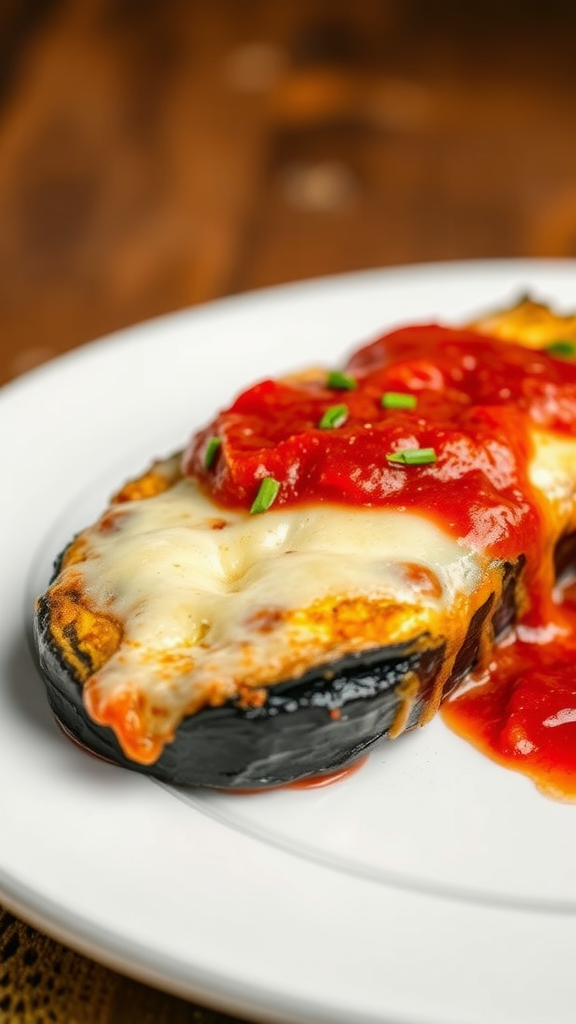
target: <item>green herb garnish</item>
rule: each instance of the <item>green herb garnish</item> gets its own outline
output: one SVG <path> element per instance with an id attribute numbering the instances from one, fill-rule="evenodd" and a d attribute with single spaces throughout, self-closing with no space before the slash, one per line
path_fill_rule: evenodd
<path id="1" fill-rule="evenodd" d="M 210 469 L 214 463 L 218 451 L 221 445 L 221 439 L 217 436 L 212 436 L 209 440 L 205 451 L 204 460 L 204 468 Z"/>
<path id="2" fill-rule="evenodd" d="M 387 453 L 386 458 L 388 462 L 406 465 L 421 465 L 434 463 L 437 458 L 434 448 L 416 448 L 414 449 L 402 449 L 398 451 Z"/>
<path id="3" fill-rule="evenodd" d="M 417 404 L 417 399 L 415 395 L 407 393 L 393 392 L 385 392 L 381 398 L 381 406 L 386 409 L 414 409 Z"/>
<path id="4" fill-rule="evenodd" d="M 357 386 L 357 379 L 339 371 L 330 371 L 327 376 L 327 387 L 336 390 L 354 390 Z"/>
<path id="5" fill-rule="evenodd" d="M 343 425 L 348 418 L 348 407 L 344 404 L 340 404 L 329 407 L 325 412 L 317 426 L 321 429 L 334 429 Z"/>
<path id="6" fill-rule="evenodd" d="M 546 346 L 546 352 L 554 357 L 562 359 L 570 359 L 576 357 L 576 341 L 565 339 L 556 339 Z"/>
<path id="7" fill-rule="evenodd" d="M 250 509 L 250 514 L 257 514 L 265 511 L 269 509 L 275 500 L 280 489 L 280 483 L 272 477 L 267 477 L 262 480 L 258 492 Z"/>

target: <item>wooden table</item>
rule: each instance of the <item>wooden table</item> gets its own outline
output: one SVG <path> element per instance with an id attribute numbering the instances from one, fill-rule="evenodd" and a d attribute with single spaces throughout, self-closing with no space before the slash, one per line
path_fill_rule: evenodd
<path id="1" fill-rule="evenodd" d="M 128 0 L 3 0 L 0 13 L 0 377 L 2 384 L 45 360 L 123 325 L 231 293 L 299 278 L 399 263 L 476 257 L 576 256 L 576 7 L 571 0 L 469 4 L 447 0 Z M 123 1024 L 130 1021 L 211 1024 L 231 1019 L 122 978 L 42 935 L 0 908 L 0 1020 L 25 1024 Z"/>

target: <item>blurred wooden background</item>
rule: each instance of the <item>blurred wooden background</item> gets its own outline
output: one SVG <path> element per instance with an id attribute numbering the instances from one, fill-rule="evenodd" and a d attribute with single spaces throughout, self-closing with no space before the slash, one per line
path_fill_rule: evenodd
<path id="1" fill-rule="evenodd" d="M 438 259 L 527 255 L 576 255 L 576 11 L 573 1 L 488 0 L 478 5 L 449 0 L 123 0 L 1 0 L 0 9 L 0 380 L 7 380 L 56 353 L 143 318 L 229 293 L 292 279 L 375 266 Z"/>
<path id="2" fill-rule="evenodd" d="M 571 0 L 487 0 L 481 4 L 443 0 L 0 0 L 0 382 L 6 382 L 52 356 L 126 324 L 234 292 L 305 277 L 398 263 L 475 257 L 576 256 L 576 4 Z M 225 1017 L 123 979 L 45 938 L 0 908 L 0 1024 L 129 1024 L 218 1024 Z"/>

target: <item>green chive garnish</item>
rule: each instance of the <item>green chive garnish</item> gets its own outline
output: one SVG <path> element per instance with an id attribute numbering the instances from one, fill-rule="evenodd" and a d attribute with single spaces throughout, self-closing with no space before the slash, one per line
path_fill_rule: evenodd
<path id="1" fill-rule="evenodd" d="M 320 429 L 333 429 L 342 426 L 346 421 L 348 417 L 348 407 L 344 404 L 340 404 L 329 407 L 325 412 L 318 425 Z"/>
<path id="2" fill-rule="evenodd" d="M 357 382 L 355 378 L 338 371 L 330 371 L 327 376 L 327 387 L 336 390 L 354 390 L 357 386 Z"/>
<path id="3" fill-rule="evenodd" d="M 257 514 L 265 511 L 269 509 L 275 500 L 280 488 L 280 483 L 272 477 L 266 477 L 261 483 L 258 492 L 250 509 L 250 514 Z"/>
<path id="4" fill-rule="evenodd" d="M 407 393 L 393 392 L 385 392 L 381 398 L 381 406 L 386 409 L 414 409 L 417 404 L 417 399 L 415 395 Z"/>
<path id="5" fill-rule="evenodd" d="M 214 463 L 217 453 L 221 445 L 221 439 L 217 436 L 212 436 L 209 440 L 205 451 L 204 460 L 204 467 L 207 469 L 211 468 Z"/>
<path id="6" fill-rule="evenodd" d="M 417 448 L 413 449 L 404 449 L 386 454 L 386 458 L 388 462 L 407 465 L 421 465 L 435 462 L 437 457 L 434 448 Z"/>
<path id="7" fill-rule="evenodd" d="M 568 339 L 556 339 L 546 346 L 546 351 L 554 357 L 562 359 L 570 359 L 576 357 L 576 342 Z"/>

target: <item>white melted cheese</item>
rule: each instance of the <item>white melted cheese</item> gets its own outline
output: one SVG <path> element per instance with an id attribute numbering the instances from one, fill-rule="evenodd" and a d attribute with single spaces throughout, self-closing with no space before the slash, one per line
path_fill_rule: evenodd
<path id="1" fill-rule="evenodd" d="M 118 620 L 124 628 L 120 648 L 87 683 L 104 720 L 106 707 L 131 688 L 139 694 L 140 710 L 150 728 L 169 738 L 183 716 L 208 703 L 220 703 L 246 688 L 265 687 L 352 652 L 414 639 L 424 633 L 443 638 L 451 616 L 475 609 L 483 578 L 482 561 L 426 518 L 413 513 L 328 506 L 281 508 L 257 515 L 219 510 L 186 478 L 155 497 L 115 505 L 104 530 L 97 524 L 85 532 L 85 560 L 69 565 L 60 578 L 80 579 L 86 605 Z"/>
<path id="2" fill-rule="evenodd" d="M 86 683 L 89 709 L 98 722 L 112 721 L 107 711 L 128 692 L 134 695 L 131 714 L 138 716 L 137 729 L 161 745 L 172 737 L 182 718 L 207 704 L 215 704 L 301 674 L 313 666 L 326 664 L 352 652 L 413 640 L 425 634 L 446 644 L 447 672 L 465 636 L 472 615 L 500 585 L 500 569 L 484 555 L 464 546 L 425 515 L 391 510 L 322 505 L 273 509 L 257 515 L 219 509 L 188 479 L 182 479 L 155 497 L 113 505 L 104 529 L 100 523 L 84 532 L 85 558 L 64 570 L 60 581 L 79 580 L 87 607 L 118 620 L 124 631 L 119 649 Z M 575 492 L 574 442 L 539 431 L 530 475 L 557 526 L 556 537 L 574 524 Z"/>
<path id="3" fill-rule="evenodd" d="M 529 472 L 530 481 L 542 496 L 543 500 L 554 520 L 556 539 L 564 532 L 571 532 L 576 529 L 576 443 L 575 439 L 540 430 L 534 430 L 531 435 L 534 449 Z"/>

